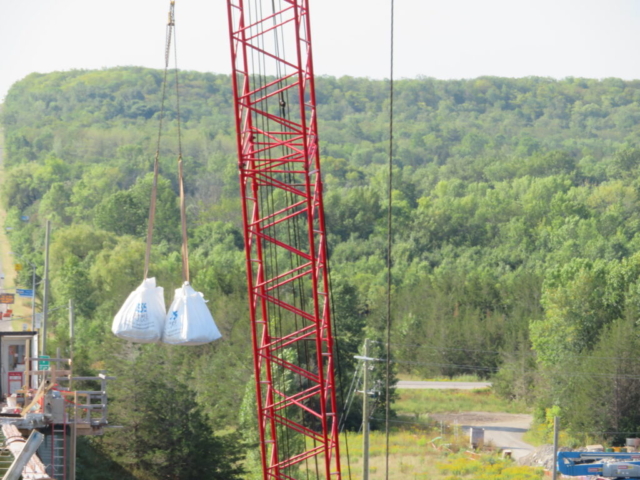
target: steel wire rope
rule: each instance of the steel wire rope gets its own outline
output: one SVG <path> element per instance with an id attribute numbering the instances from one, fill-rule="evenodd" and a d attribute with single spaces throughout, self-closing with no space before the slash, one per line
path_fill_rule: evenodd
<path id="1" fill-rule="evenodd" d="M 266 55 L 261 53 L 259 57 L 258 66 L 259 89 L 254 91 L 261 96 L 260 107 L 265 112 L 269 112 L 269 104 Z M 273 242 L 267 241 L 267 249 L 269 261 L 263 270 L 267 277 L 275 277 L 279 274 L 278 257 L 278 252 Z M 274 327 L 279 338 L 283 338 L 282 312 L 280 290 L 276 288 L 276 297 L 278 301 L 278 306 L 268 301 L 268 308 L 273 315 L 274 321 Z M 271 218 L 275 211 L 274 202 L 275 186 L 265 184 L 264 189 L 266 199 L 261 196 L 261 210 L 267 213 L 266 217 L 262 214 L 262 218 Z M 255 0 L 256 10 L 259 45 L 262 52 L 267 51 L 265 45 L 265 35 L 263 22 L 264 14 L 262 7 L 263 2 Z M 262 140 L 266 146 L 269 140 L 265 134 L 271 130 L 271 119 L 264 115 L 260 115 L 260 121 Z M 284 432 L 284 450 L 283 455 L 287 458 L 291 458 L 291 444 L 290 429 L 285 426 L 279 429 Z M 278 366 L 277 371 L 279 375 L 279 389 L 283 397 L 287 395 L 286 375 L 284 366 Z M 261 155 L 264 159 L 264 166 L 273 159 L 270 148 L 263 151 Z M 277 239 L 277 226 L 273 224 L 268 227 L 272 238 Z M 289 415 L 288 408 L 282 408 L 284 418 L 289 422 Z M 263 208 L 266 201 L 267 208 Z M 268 273 L 266 267 L 270 267 Z M 286 470 L 293 467 L 285 467 Z M 283 459 L 278 457 L 279 462 Z"/>
<path id="2" fill-rule="evenodd" d="M 177 130 L 178 152 L 178 174 L 179 182 L 180 204 L 182 244 L 181 250 L 182 258 L 182 270 L 183 282 L 190 282 L 188 247 L 188 239 L 186 213 L 186 204 L 184 184 L 184 165 L 182 153 L 181 128 L 180 98 L 179 87 L 179 77 L 177 47 L 177 33 L 175 25 L 175 16 L 174 12 L 175 0 L 171 0 L 171 21 L 173 29 L 174 63 L 176 98 L 176 116 Z"/>
<path id="3" fill-rule="evenodd" d="M 258 140 L 258 132 L 257 127 L 259 123 L 259 116 L 257 108 L 254 104 L 255 94 L 250 91 L 255 91 L 256 79 L 256 54 L 254 45 L 250 44 L 250 54 L 251 72 L 249 84 L 247 88 L 249 95 L 246 100 L 250 107 L 244 106 L 249 110 L 246 114 L 250 117 L 253 116 L 253 120 L 249 133 L 252 148 L 251 153 L 253 159 L 249 160 L 253 163 L 250 167 L 254 170 L 260 161 L 255 153 L 255 146 Z M 258 205 L 260 210 L 260 214 L 262 214 L 263 203 L 262 194 L 256 177 L 252 177 L 250 187 L 252 190 L 251 194 Z M 269 334 L 270 309 L 270 305 L 267 301 L 267 310 L 260 311 L 263 318 L 263 331 L 261 336 L 264 338 L 265 332 Z M 273 386 L 268 384 L 266 393 L 260 389 L 262 410 L 269 397 L 269 392 Z M 248 25 L 253 25 L 253 11 L 251 2 L 247 2 Z M 261 249 L 260 245 L 263 241 L 258 234 L 254 234 L 254 241 L 257 255 Z M 276 435 L 273 439 L 272 448 L 279 452 L 276 440 L 277 436 L 277 432 L 272 432 L 269 424 L 270 435 Z M 267 275 L 265 272 L 264 257 L 260 263 L 257 272 L 261 271 L 263 276 Z M 261 384 L 261 371 L 254 372 L 256 384 Z M 243 190 L 242 194 L 246 195 L 247 185 L 240 185 Z M 267 423 L 263 422 L 262 427 L 265 432 L 267 429 Z M 253 213 L 246 211 L 243 213 L 248 217 Z M 253 228 L 261 229 L 261 226 L 256 224 Z M 249 223 L 253 222 L 254 218 L 250 216 Z M 260 415 L 257 421 L 262 422 Z M 250 296 L 254 296 L 254 292 L 250 292 Z M 264 411 L 259 412 L 264 416 Z M 269 455 L 265 449 L 265 455 Z M 260 359 L 259 362 L 265 361 Z M 258 392 L 256 389 L 256 396 Z"/>
<path id="4" fill-rule="evenodd" d="M 284 39 L 280 38 L 279 32 L 278 19 L 276 12 L 275 0 L 271 0 L 271 9 L 272 19 L 276 77 L 277 81 L 275 88 L 279 90 L 278 95 L 278 109 L 280 113 L 280 118 L 285 119 L 289 118 L 290 112 L 288 106 L 288 102 L 284 100 L 284 93 L 286 93 L 288 101 L 288 89 L 283 93 L 282 89 L 283 85 L 282 79 L 283 75 L 282 68 L 278 59 L 286 57 Z M 299 282 L 294 282 L 292 291 L 293 305 L 299 307 L 301 311 L 304 307 L 303 290 Z M 300 250 L 297 235 L 292 243 L 291 232 L 291 219 L 286 220 L 288 238 L 289 244 Z M 297 362 L 299 363 L 302 357 L 300 342 L 296 342 L 296 346 Z M 309 354 L 307 342 L 304 342 L 305 356 L 305 364 L 308 369 L 309 361 Z M 293 252 L 288 251 L 290 272 L 294 267 L 294 257 Z M 293 313 L 295 331 L 299 331 L 299 314 Z M 302 391 L 304 387 L 302 375 L 298 374 L 298 388 Z M 309 460 L 305 457 L 305 468 L 307 480 L 309 478 Z M 301 416 L 300 422 L 303 426 L 307 427 L 304 411 L 300 411 Z M 291 184 L 291 174 L 287 171 L 286 178 L 286 183 Z M 282 122 L 283 137 L 285 132 L 291 130 Z M 296 296 L 296 284 L 299 290 L 299 294 L 300 302 L 298 303 Z M 292 199 L 293 195 L 291 192 L 285 191 L 284 195 Z M 285 146 L 281 145 L 280 150 L 283 155 L 286 154 Z M 282 11 L 282 2 L 280 2 L 278 11 Z M 318 466 L 316 461 L 316 478 L 318 475 Z M 289 168 L 290 162 L 286 162 L 285 169 Z M 294 223 L 295 230 L 298 223 Z M 280 292 L 280 288 L 278 288 L 278 297 Z M 280 43 L 282 40 L 282 48 Z M 306 450 L 306 439 L 305 444 Z"/>
<path id="5" fill-rule="evenodd" d="M 344 413 L 341 418 L 339 428 L 342 433 L 346 424 L 346 419 L 350 411 L 351 406 L 353 402 L 357 388 L 358 383 L 360 379 L 362 372 L 361 364 L 359 364 L 354 371 L 352 380 L 347 397 L 344 408 Z"/>
<path id="6" fill-rule="evenodd" d="M 277 27 L 277 22 L 275 0 L 271 0 L 274 43 L 277 85 L 280 117 L 284 119 L 290 119 L 289 88 L 284 88 L 289 84 L 283 84 L 283 71 L 279 58 L 286 59 L 286 44 Z M 286 221 L 289 244 L 294 246 L 297 250 L 301 250 L 299 216 L 294 217 Z M 304 292 L 304 285 L 301 277 L 294 281 L 292 290 L 293 304 L 303 312 L 307 305 Z M 284 166 L 287 172 L 283 175 L 287 184 L 292 186 L 293 178 L 290 169 L 295 167 L 295 162 L 289 161 Z M 293 252 L 288 251 L 290 271 L 299 266 L 301 261 L 298 255 L 294 256 Z M 307 369 L 310 369 L 310 358 L 308 342 L 303 341 L 304 361 Z M 284 195 L 290 199 L 288 205 L 295 204 L 293 191 L 285 191 Z M 294 312 L 294 327 L 298 332 L 300 315 Z M 299 363 L 302 356 L 300 342 L 296 342 L 296 348 Z M 308 428 L 308 424 L 304 411 L 301 411 L 301 424 Z M 304 387 L 302 375 L 297 375 L 299 388 L 301 392 Z M 314 458 L 317 479 L 319 476 L 319 468 L 317 454 Z M 291 128 L 282 122 L 283 136 L 287 132 L 291 132 Z M 305 458 L 306 476 L 309 480 L 309 459 Z M 285 145 L 280 145 L 281 152 L 286 155 Z M 314 448 L 318 445 L 315 436 L 312 440 Z M 279 0 L 279 11 L 282 11 L 282 0 Z M 293 223 L 293 238 L 291 233 Z"/>
<path id="7" fill-rule="evenodd" d="M 304 43 L 307 47 L 307 55 L 311 56 L 310 49 L 311 44 L 310 39 L 310 33 L 307 29 L 307 22 L 302 22 L 302 27 L 305 39 L 308 41 Z M 327 240 L 326 223 L 325 225 L 325 230 L 322 234 L 324 235 L 324 239 L 325 249 L 324 253 L 325 257 L 325 265 L 324 267 L 327 272 L 327 278 L 329 274 L 328 271 L 328 261 L 326 247 Z M 305 99 L 304 95 L 306 91 L 302 90 L 302 96 L 298 99 L 301 115 L 305 115 Z M 294 224 L 296 228 L 295 231 L 296 235 L 300 237 L 299 218 L 296 216 Z M 331 308 L 331 303 L 332 301 L 331 290 L 329 286 L 329 292 L 326 292 L 330 299 L 329 307 Z M 314 104 L 313 106 L 316 117 L 316 129 L 317 127 L 317 105 Z M 317 137 L 313 140 L 316 142 L 316 147 L 319 151 L 319 140 Z M 306 84 L 306 78 L 298 78 L 299 82 Z M 315 459 L 316 465 L 316 471 L 318 471 L 318 459 L 316 455 Z M 322 220 L 324 224 L 324 207 L 319 211 L 321 211 L 323 215 Z M 323 254 L 323 252 L 319 251 L 315 254 L 319 256 Z M 326 375 L 332 373 L 328 372 L 325 372 L 325 383 L 326 381 Z M 308 353 L 308 346 L 305 342 L 305 346 Z M 320 177 L 321 182 L 321 172 L 317 172 Z M 288 100 L 288 90 L 287 93 L 287 104 L 289 103 Z M 339 421 L 339 419 L 334 418 L 333 421 Z M 316 446 L 316 442 L 314 437 L 314 447 Z M 304 15 L 307 16 L 308 14 L 308 9 Z M 300 243 L 300 239 L 299 237 L 296 242 Z M 308 219 L 311 223 L 314 219 Z M 322 243 L 318 246 L 322 249 Z M 332 361 L 333 366 L 335 367 L 335 362 Z M 348 446 L 347 448 L 347 458 L 348 456 Z M 310 64 L 307 60 L 307 66 Z M 300 283 L 302 279 L 300 277 L 299 281 Z M 337 426 L 339 431 L 339 422 Z M 308 3 L 304 6 L 308 7 Z M 309 244 L 309 248 L 313 247 Z M 329 318 L 333 318 L 331 314 Z M 337 415 L 337 412 L 333 412 L 333 413 Z M 302 291 L 303 296 L 305 291 Z M 336 462 L 340 460 L 337 458 Z M 349 466 L 349 471 L 350 473 L 350 464 Z M 349 477 L 351 478 L 350 474 L 349 472 Z M 302 121 L 302 118 L 299 120 Z M 319 192 L 322 194 L 322 191 Z M 305 119 L 306 122 L 306 116 Z M 304 302 L 304 296 L 303 299 Z"/>
<path id="8" fill-rule="evenodd" d="M 390 101 L 389 118 L 389 155 L 388 166 L 389 170 L 388 177 L 388 212 L 387 259 L 387 318 L 386 327 L 387 331 L 386 360 L 386 374 L 385 391 L 386 395 L 385 416 L 385 442 L 386 446 L 385 459 L 385 479 L 389 479 L 390 430 L 389 419 L 390 421 L 390 384 L 391 362 L 391 331 L 392 321 L 391 317 L 392 259 L 392 231 L 393 223 L 392 204 L 393 182 L 393 150 L 394 128 L 393 120 L 394 94 L 394 9 L 395 4 L 394 0 L 390 0 L 391 11 L 390 20 L 390 76 L 389 97 Z"/>
<path id="9" fill-rule="evenodd" d="M 411 343 L 391 342 L 392 345 L 415 346 L 429 350 L 444 351 L 458 351 L 465 352 L 488 353 L 516 353 L 512 351 L 494 350 L 471 349 L 448 347 L 442 347 L 418 344 Z M 598 359 L 623 360 L 640 361 L 640 355 L 636 357 L 610 356 L 603 356 L 584 354 L 568 354 L 563 356 L 563 358 L 588 359 Z M 523 355 L 532 357 L 536 357 L 537 353 L 534 351 L 522 352 Z M 372 343 L 384 344 L 385 342 L 374 340 L 368 340 Z"/>
<path id="10" fill-rule="evenodd" d="M 576 434 L 581 434 L 604 435 L 640 435 L 640 431 L 635 432 L 603 431 L 577 431 L 571 430 L 571 433 Z M 433 427 L 430 424 L 417 421 L 401 420 L 390 420 L 391 423 L 404 424 L 415 425 L 425 427 Z M 459 424 L 457 426 L 465 426 Z"/>
<path id="11" fill-rule="evenodd" d="M 171 10 L 169 20 L 166 26 L 164 68 L 162 86 L 161 107 L 160 109 L 158 131 L 156 146 L 156 151 L 153 166 L 153 179 L 147 229 L 147 236 L 145 254 L 144 279 L 148 278 L 154 224 L 155 220 L 157 193 L 157 188 L 159 169 L 159 158 L 165 107 L 167 80 L 169 66 L 171 46 L 171 41 L 173 30 Z"/>
<path id="12" fill-rule="evenodd" d="M 329 264 L 329 247 L 328 243 L 327 232 L 324 232 L 325 252 L 325 268 L 327 273 L 328 283 L 328 294 L 329 298 L 330 318 L 334 319 L 333 325 L 334 329 L 333 339 L 335 346 L 334 351 L 336 358 L 334 366 L 338 371 L 338 376 L 340 395 L 344 403 L 343 412 L 345 411 L 347 403 L 344 397 L 344 386 L 342 382 L 342 363 L 340 357 L 339 339 L 337 323 L 335 313 L 335 307 L 332 290 L 332 283 L 331 272 Z M 350 480 L 352 478 L 349 449 L 348 437 L 345 432 L 344 438 L 347 460 L 348 475 Z M 299 220 L 296 216 L 294 225 L 297 227 L 294 230 L 296 235 L 300 235 L 298 224 Z M 326 219 L 324 209 L 322 209 L 322 223 L 326 226 Z M 309 33 L 306 29 L 306 22 L 302 25 L 308 39 Z M 301 108 L 303 106 L 305 99 L 300 97 Z M 338 421 L 338 433 L 342 430 L 340 426 L 340 421 Z M 287 109 L 289 104 L 288 99 L 288 89 L 287 92 Z M 308 349 L 306 342 L 304 347 Z M 301 278 L 297 280 L 301 283 Z M 346 419 L 346 415 L 341 417 Z M 303 289 L 301 294 L 304 295 Z M 316 443 L 314 438 L 314 445 Z M 304 79 L 298 79 L 301 81 Z"/>
<path id="13" fill-rule="evenodd" d="M 338 330 L 335 312 L 335 306 L 332 291 L 332 286 L 331 271 L 329 265 L 329 247 L 328 243 L 327 232 L 324 232 L 325 252 L 325 268 L 327 272 L 328 286 L 329 305 L 331 317 L 334 321 L 333 324 L 334 330 L 333 338 L 335 346 L 334 352 L 336 356 L 336 360 L 333 365 L 338 371 L 338 376 L 340 395 L 344 403 L 343 411 L 345 410 L 347 403 L 344 398 L 344 386 L 342 383 L 342 366 L 340 356 L 339 342 L 337 330 Z M 352 479 L 349 450 L 348 437 L 345 432 L 344 438 L 347 460 L 347 464 L 349 479 Z M 295 226 L 294 231 L 298 237 L 300 234 L 299 224 L 300 218 L 296 217 L 294 223 Z M 326 219 L 324 209 L 322 209 L 322 221 L 326 228 Z M 305 99 L 300 97 L 301 108 L 303 106 Z M 304 23 L 305 35 L 310 36 L 306 29 L 306 23 Z M 338 421 L 338 433 L 342 430 Z M 288 89 L 287 92 L 287 109 L 289 104 L 288 97 Z M 305 348 L 308 352 L 308 347 L 305 342 Z M 296 241 L 298 245 L 301 240 L 298 239 Z M 304 291 L 301 289 L 302 295 L 304 295 Z M 301 278 L 297 280 L 301 283 Z M 314 438 L 314 445 L 316 443 Z"/>
<path id="14" fill-rule="evenodd" d="M 327 270 L 329 289 L 329 293 L 331 317 L 334 321 L 333 325 L 334 329 L 334 333 L 336 360 L 340 393 L 343 401 L 344 401 L 344 386 L 342 382 L 342 367 L 341 354 L 339 335 L 339 329 L 336 315 L 335 314 L 335 305 L 333 295 L 333 288 L 332 273 L 329 260 L 331 251 L 328 239 L 326 237 L 326 250 L 325 267 Z M 352 478 L 349 449 L 348 436 L 345 431 L 344 435 L 345 447 L 347 458 L 347 463 L 349 479 L 351 480 Z M 345 412 L 346 405 L 343 405 L 343 412 L 344 422 L 346 422 L 348 411 Z M 326 229 L 328 230 L 325 213 L 322 209 L 323 221 Z"/>
<path id="15" fill-rule="evenodd" d="M 450 347 L 443 347 L 428 345 L 413 343 L 391 342 L 391 345 L 412 346 L 435 350 L 446 351 L 463 351 L 468 352 L 491 353 L 504 353 L 504 350 L 493 350 L 473 349 L 469 349 Z M 369 340 L 370 343 L 386 344 L 387 343 L 377 340 Z"/>
<path id="16" fill-rule="evenodd" d="M 496 367 L 487 367 L 479 365 L 465 364 L 442 363 L 426 362 L 411 361 L 391 360 L 391 363 L 415 365 L 450 367 L 474 370 L 496 372 L 500 370 Z M 578 371 L 563 370 L 562 375 L 565 376 L 591 376 L 605 378 L 617 378 L 640 379 L 640 374 L 597 373 Z M 527 373 L 539 373 L 539 370 L 533 369 L 521 369 L 520 372 Z M 380 358 L 373 358 L 372 361 L 386 363 L 386 359 Z"/>

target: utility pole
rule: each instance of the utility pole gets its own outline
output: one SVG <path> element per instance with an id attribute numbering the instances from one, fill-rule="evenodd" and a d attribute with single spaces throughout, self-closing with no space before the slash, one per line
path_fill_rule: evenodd
<path id="1" fill-rule="evenodd" d="M 36 287 L 36 267 L 30 261 L 29 263 L 32 267 L 32 314 L 31 331 L 34 331 L 35 327 L 35 321 L 36 313 L 35 309 Z"/>
<path id="2" fill-rule="evenodd" d="M 76 466 L 77 444 L 77 392 L 74 398 L 74 410 L 73 423 L 70 429 L 70 445 L 68 462 L 69 468 L 68 476 L 69 480 L 76 480 Z M 74 306 L 73 299 L 69 299 L 69 355 L 70 361 L 69 368 L 73 373 L 73 356 L 74 334 Z M 70 380 L 69 389 L 73 391 L 73 376 L 71 373 Z"/>
<path id="3" fill-rule="evenodd" d="M 47 220 L 46 225 L 45 248 L 44 282 L 43 305 L 43 313 L 42 336 L 42 347 L 41 354 L 46 355 L 47 320 L 48 314 L 49 281 L 49 255 L 50 233 L 50 220 Z"/>
<path id="4" fill-rule="evenodd" d="M 69 305 L 68 310 L 69 308 L 69 358 L 73 360 L 73 351 L 74 329 L 74 306 L 73 299 L 69 299 Z"/>
<path id="5" fill-rule="evenodd" d="M 369 480 L 369 400 L 369 391 L 368 372 L 369 368 L 368 343 L 368 339 L 365 339 L 364 348 L 363 396 L 363 412 L 362 416 L 363 446 L 363 480 Z"/>

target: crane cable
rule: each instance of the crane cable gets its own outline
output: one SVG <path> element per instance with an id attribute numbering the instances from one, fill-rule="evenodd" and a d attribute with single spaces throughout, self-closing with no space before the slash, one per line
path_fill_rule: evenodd
<path id="1" fill-rule="evenodd" d="M 393 133 L 394 67 L 394 12 L 395 0 L 390 0 L 390 89 L 389 93 L 390 99 L 389 124 L 389 155 L 388 166 L 389 170 L 388 185 L 388 211 L 387 262 L 387 321 L 386 326 L 387 332 L 386 359 L 386 383 L 385 388 L 386 392 L 385 409 L 386 455 L 385 460 L 385 480 L 389 479 L 390 426 L 390 385 L 391 363 L 391 307 L 392 267 L 392 228 L 393 224 L 392 205 L 393 181 Z"/>
<path id="2" fill-rule="evenodd" d="M 177 129 L 178 151 L 178 162 L 179 182 L 180 204 L 181 227 L 182 233 L 182 245 L 181 249 L 182 255 L 182 266 L 183 282 L 190 282 L 189 270 L 188 243 L 186 213 L 186 206 L 184 186 L 184 164 L 182 154 L 181 129 L 180 101 L 179 88 L 179 81 L 177 55 L 177 36 L 175 30 L 175 17 L 174 12 L 175 0 L 171 0 L 170 19 L 170 23 L 173 28 L 174 46 L 174 67 L 176 94 L 176 109 Z"/>
<path id="3" fill-rule="evenodd" d="M 163 123 L 165 111 L 166 92 L 172 40 L 173 37 L 175 67 L 176 103 L 178 138 L 178 169 L 180 200 L 181 229 L 182 233 L 182 270 L 183 282 L 189 282 L 188 241 L 186 223 L 186 211 L 185 202 L 181 134 L 177 55 L 177 44 L 175 30 L 175 16 L 174 12 L 175 0 L 171 0 L 166 30 L 165 55 L 162 89 L 162 93 L 158 132 L 153 169 L 153 179 L 148 222 L 145 257 L 144 278 L 148 277 L 150 258 L 157 201 L 157 190 L 159 171 L 159 160 Z"/>

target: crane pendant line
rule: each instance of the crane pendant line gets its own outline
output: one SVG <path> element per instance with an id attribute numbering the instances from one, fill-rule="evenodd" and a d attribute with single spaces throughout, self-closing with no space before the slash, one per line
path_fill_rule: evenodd
<path id="1" fill-rule="evenodd" d="M 258 0 L 264 8 L 252 8 L 250 0 L 227 0 L 232 63 L 232 73 L 245 246 L 258 418 L 263 475 L 264 480 L 309 478 L 308 460 L 320 466 L 314 478 L 341 479 L 333 339 L 331 326 L 326 242 L 316 116 L 316 104 L 307 0 L 281 0 L 279 6 L 273 0 Z M 294 244 L 284 232 L 294 222 L 301 226 L 302 239 Z M 296 349 L 311 352 L 311 359 L 292 354 Z M 283 92 L 287 95 L 290 118 L 284 115 Z M 296 285 L 304 293 L 305 302 L 291 292 Z M 287 52 L 278 45 L 279 38 L 287 46 Z M 286 443 L 292 438 L 299 439 L 294 446 Z M 297 381 L 282 382 L 279 378 L 289 378 Z M 265 70 L 268 64 L 274 71 Z"/>

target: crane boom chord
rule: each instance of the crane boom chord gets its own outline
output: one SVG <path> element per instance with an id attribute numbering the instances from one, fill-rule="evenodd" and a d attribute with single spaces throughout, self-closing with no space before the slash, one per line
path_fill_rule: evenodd
<path id="1" fill-rule="evenodd" d="M 320 169 L 308 0 L 227 0 L 231 46 L 233 86 L 249 298 L 261 454 L 264 480 L 308 478 L 314 467 L 316 478 L 341 479 L 333 340 L 331 328 L 326 242 Z"/>

